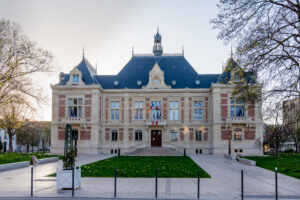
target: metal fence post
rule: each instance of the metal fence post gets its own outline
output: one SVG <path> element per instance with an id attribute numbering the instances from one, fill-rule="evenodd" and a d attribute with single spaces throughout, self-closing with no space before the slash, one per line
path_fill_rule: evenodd
<path id="1" fill-rule="evenodd" d="M 197 192 L 197 198 L 200 199 L 200 169 L 198 169 L 198 179 Z"/>
<path id="2" fill-rule="evenodd" d="M 277 166 L 275 169 L 275 199 L 278 200 L 278 183 L 277 170 Z"/>
<path id="3" fill-rule="evenodd" d="M 72 167 L 72 197 L 74 197 L 74 167 Z"/>
<path id="4" fill-rule="evenodd" d="M 117 168 L 115 168 L 115 172 L 114 183 L 114 196 L 116 199 L 117 189 Z"/>
<path id="5" fill-rule="evenodd" d="M 120 148 L 118 148 L 118 156 L 120 156 Z"/>
<path id="6" fill-rule="evenodd" d="M 158 186 L 158 169 L 156 168 L 155 182 L 155 198 L 159 197 L 158 196 L 157 192 Z"/>
<path id="7" fill-rule="evenodd" d="M 243 170 L 241 170 L 241 200 L 245 199 L 244 198 L 244 184 L 243 181 L 244 183 L 243 177 L 244 179 L 243 174 Z"/>
<path id="8" fill-rule="evenodd" d="M 33 167 L 31 167 L 31 197 L 33 197 Z"/>
<path id="9" fill-rule="evenodd" d="M 184 156 L 186 156 L 186 148 L 184 148 Z"/>

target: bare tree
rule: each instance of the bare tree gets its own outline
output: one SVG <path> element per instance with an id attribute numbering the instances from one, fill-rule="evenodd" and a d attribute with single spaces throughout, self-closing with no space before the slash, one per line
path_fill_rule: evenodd
<path id="1" fill-rule="evenodd" d="M 264 99 L 272 98 L 272 101 L 280 102 L 281 100 L 300 95 L 300 91 L 298 86 L 300 79 L 300 70 L 299 66 L 300 60 L 300 0 L 221 0 L 218 4 L 219 12 L 217 17 L 211 21 L 215 29 L 219 30 L 218 38 L 223 40 L 226 43 L 233 43 L 236 47 L 236 56 L 238 61 L 246 72 L 258 73 L 257 81 L 261 83 L 263 87 Z M 251 91 L 245 94 L 246 95 L 252 92 Z"/>
<path id="2" fill-rule="evenodd" d="M 36 127 L 30 124 L 26 124 L 20 129 L 16 132 L 17 138 L 17 140 L 18 144 L 25 145 L 26 147 L 26 151 L 28 154 L 30 145 L 33 146 L 38 144 L 38 131 Z"/>
<path id="3" fill-rule="evenodd" d="M 21 30 L 20 26 L 7 20 L 3 19 L 0 22 L 0 107 L 12 102 L 19 103 L 26 103 L 27 105 L 32 107 L 31 100 L 33 99 L 39 102 L 43 101 L 43 96 L 40 89 L 34 87 L 30 75 L 39 72 L 46 72 L 50 70 L 52 66 L 51 65 L 53 58 L 50 52 L 49 52 L 37 47 L 35 43 L 29 40 Z"/>

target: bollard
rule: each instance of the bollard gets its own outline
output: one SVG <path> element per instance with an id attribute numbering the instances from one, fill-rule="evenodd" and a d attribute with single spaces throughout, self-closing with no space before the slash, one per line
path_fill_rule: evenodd
<path id="1" fill-rule="evenodd" d="M 198 169 L 198 181 L 197 194 L 197 199 L 200 199 L 200 169 Z"/>
<path id="2" fill-rule="evenodd" d="M 186 156 L 186 149 L 184 147 L 184 156 Z"/>
<path id="3" fill-rule="evenodd" d="M 155 178 L 156 176 L 155 181 L 155 198 L 159 197 L 158 196 L 157 194 L 158 184 L 158 170 L 156 167 L 156 174 Z"/>
<path id="4" fill-rule="evenodd" d="M 33 197 L 33 167 L 31 167 L 31 197 Z"/>
<path id="5" fill-rule="evenodd" d="M 72 197 L 74 197 L 74 167 L 72 167 Z"/>
<path id="6" fill-rule="evenodd" d="M 115 168 L 115 172 L 114 183 L 114 196 L 116 199 L 117 189 L 117 181 L 116 183 L 117 179 L 117 168 Z"/>
<path id="7" fill-rule="evenodd" d="M 275 169 L 275 199 L 278 200 L 278 183 L 277 170 L 277 166 Z"/>
<path id="8" fill-rule="evenodd" d="M 244 198 L 244 184 L 243 181 L 244 183 L 243 178 L 243 170 L 241 170 L 241 200 L 245 199 Z"/>

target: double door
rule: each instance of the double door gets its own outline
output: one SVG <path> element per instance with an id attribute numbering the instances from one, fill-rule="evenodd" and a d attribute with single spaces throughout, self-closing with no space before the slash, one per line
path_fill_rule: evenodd
<path id="1" fill-rule="evenodd" d="M 152 130 L 151 133 L 151 147 L 161 147 L 162 145 L 162 131 L 160 130 Z"/>

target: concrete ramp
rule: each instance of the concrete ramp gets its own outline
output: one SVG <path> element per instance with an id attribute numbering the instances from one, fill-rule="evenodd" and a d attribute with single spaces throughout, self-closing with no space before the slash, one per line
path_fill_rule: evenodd
<path id="1" fill-rule="evenodd" d="M 165 147 L 147 147 L 145 148 L 141 148 L 136 150 L 136 151 L 126 154 L 126 155 L 135 156 L 181 156 L 184 154 L 174 149 Z"/>

